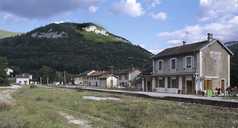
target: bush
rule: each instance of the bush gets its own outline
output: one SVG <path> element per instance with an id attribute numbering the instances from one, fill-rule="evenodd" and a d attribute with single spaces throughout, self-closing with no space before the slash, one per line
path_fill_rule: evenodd
<path id="1" fill-rule="evenodd" d="M 37 88 L 37 85 L 30 85 L 31 90 L 33 88 Z"/>

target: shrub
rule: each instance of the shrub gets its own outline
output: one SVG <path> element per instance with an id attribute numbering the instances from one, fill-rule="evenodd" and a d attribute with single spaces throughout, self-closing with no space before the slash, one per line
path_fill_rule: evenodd
<path id="1" fill-rule="evenodd" d="M 38 101 L 43 101 L 44 99 L 43 98 L 39 96 L 38 98 L 37 96 L 35 100 Z"/>

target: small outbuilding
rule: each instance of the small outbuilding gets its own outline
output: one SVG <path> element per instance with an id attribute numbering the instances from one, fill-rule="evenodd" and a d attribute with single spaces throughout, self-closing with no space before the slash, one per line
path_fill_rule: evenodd
<path id="1" fill-rule="evenodd" d="M 32 79 L 32 75 L 27 73 L 24 73 L 20 75 L 16 75 L 16 84 L 21 85 L 29 85 Z"/>
<path id="2" fill-rule="evenodd" d="M 100 78 L 100 85 L 103 86 L 104 84 L 105 88 L 117 88 L 118 86 L 118 77 L 112 74 L 104 74 L 106 75 L 102 75 Z"/>

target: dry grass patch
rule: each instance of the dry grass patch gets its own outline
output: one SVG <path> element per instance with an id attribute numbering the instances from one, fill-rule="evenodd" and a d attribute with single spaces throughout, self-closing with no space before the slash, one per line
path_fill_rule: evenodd
<path id="1" fill-rule="evenodd" d="M 93 128 L 159 128 L 215 128 L 213 127 L 220 128 L 228 127 L 226 128 L 238 127 L 238 109 L 225 108 L 203 105 L 192 104 L 169 101 L 165 101 L 145 98 L 121 95 L 117 94 L 81 91 L 62 89 L 57 89 L 37 88 L 33 89 L 23 88 L 15 92 L 14 96 L 17 105 L 12 107 L 10 110 L 0 112 L 0 124 L 1 122 L 1 117 L 8 115 L 10 120 L 16 115 L 18 115 L 22 123 L 31 128 L 77 128 L 84 124 Z M 110 97 L 121 99 L 116 101 L 108 100 L 102 100 L 98 101 L 85 99 L 86 96 L 91 96 L 103 98 Z"/>

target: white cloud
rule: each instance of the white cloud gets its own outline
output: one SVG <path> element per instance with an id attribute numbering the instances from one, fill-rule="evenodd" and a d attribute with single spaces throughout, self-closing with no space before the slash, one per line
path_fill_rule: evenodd
<path id="1" fill-rule="evenodd" d="M 201 21 L 205 21 L 218 20 L 227 20 L 227 18 L 231 18 L 233 16 L 238 14 L 238 0 L 200 0 L 201 12 L 200 22 Z"/>
<path id="2" fill-rule="evenodd" d="M 95 6 L 91 6 L 88 8 L 90 13 L 96 13 L 98 9 L 99 8 Z"/>
<path id="3" fill-rule="evenodd" d="M 1 16 L 3 20 L 6 21 L 20 22 L 24 22 L 28 19 L 20 17 L 19 17 L 10 13 L 8 13 L 0 12 L 0 18 Z"/>
<path id="4" fill-rule="evenodd" d="M 160 52 L 164 50 L 165 49 L 149 49 L 150 52 L 154 54 L 158 54 Z"/>
<path id="5" fill-rule="evenodd" d="M 237 37 L 238 29 L 238 16 L 236 16 L 225 22 L 214 22 L 203 25 L 195 25 L 187 26 L 179 30 L 178 30 L 171 32 L 163 32 L 158 34 L 159 36 L 160 37 L 166 40 L 171 43 L 171 41 L 176 40 L 184 41 L 183 40 L 190 42 L 193 42 L 206 39 L 207 32 L 208 33 L 213 33 L 215 38 L 225 41 L 236 40 L 238 39 Z"/>
<path id="6" fill-rule="evenodd" d="M 136 0 L 122 0 L 118 3 L 115 3 L 113 7 L 114 12 L 119 13 L 127 14 L 128 15 L 134 17 L 142 16 L 145 13 L 143 8 L 141 4 L 141 3 Z"/>
<path id="7" fill-rule="evenodd" d="M 158 12 L 160 13 L 152 13 L 151 15 L 153 19 L 159 20 L 163 21 L 167 19 L 167 13 L 163 12 Z"/>
<path id="8" fill-rule="evenodd" d="M 200 5 L 203 6 L 208 6 L 210 4 L 210 0 L 200 0 Z"/>
<path id="9" fill-rule="evenodd" d="M 238 0 L 200 0 L 200 3 L 202 15 L 196 24 L 186 26 L 180 29 L 174 31 L 168 32 L 162 32 L 157 35 L 163 40 L 167 41 L 168 44 L 176 44 L 176 40 L 182 42 L 183 40 L 188 42 L 189 43 L 195 42 L 196 41 L 205 40 L 207 37 L 207 33 L 212 33 L 214 34 L 214 38 L 219 39 L 223 41 L 227 41 L 238 40 L 237 36 L 238 30 Z"/>
<path id="10" fill-rule="evenodd" d="M 161 4 L 161 0 L 147 0 L 145 1 L 151 5 L 151 7 L 153 7 L 154 8 Z"/>
<path id="11" fill-rule="evenodd" d="M 78 9 L 84 9 L 84 10 L 88 9 L 88 7 L 92 6 L 96 6 L 102 1 L 98 0 L 60 0 L 60 3 L 59 0 L 0 0 L 0 12 L 2 12 L 17 16 L 17 17 L 21 17 L 29 19 L 41 19 L 48 18 L 59 15 L 59 14 L 63 14 L 67 12 L 71 12 Z"/>
<path id="12" fill-rule="evenodd" d="M 238 24 L 238 16 L 234 16 L 230 21 L 229 19 L 229 23 L 232 24 Z"/>

